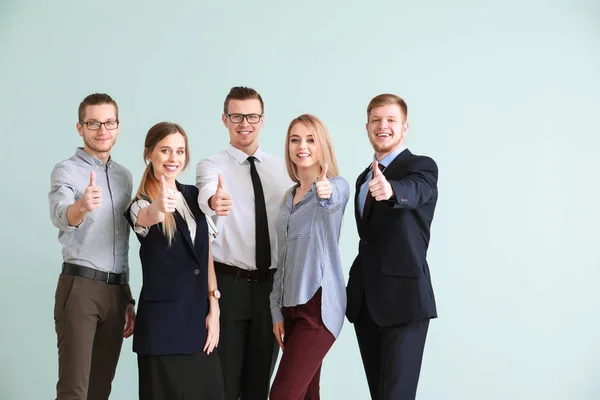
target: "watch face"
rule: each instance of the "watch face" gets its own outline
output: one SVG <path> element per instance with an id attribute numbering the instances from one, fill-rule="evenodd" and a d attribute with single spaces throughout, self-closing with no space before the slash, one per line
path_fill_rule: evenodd
<path id="1" fill-rule="evenodd" d="M 213 294 L 216 299 L 220 299 L 221 298 L 221 294 L 219 290 L 217 289 L 218 290 L 214 290 Z"/>

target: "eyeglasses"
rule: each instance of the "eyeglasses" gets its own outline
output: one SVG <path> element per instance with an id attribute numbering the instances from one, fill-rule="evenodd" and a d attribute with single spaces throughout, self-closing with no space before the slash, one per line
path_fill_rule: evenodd
<path id="1" fill-rule="evenodd" d="M 86 125 L 86 127 L 90 130 L 97 131 L 95 130 L 100 130 L 101 126 L 104 125 L 105 129 L 108 130 L 112 130 L 117 129 L 119 125 L 119 121 L 117 120 L 115 121 L 111 121 L 101 122 L 93 121 L 85 122 L 81 121 L 80 123 Z"/>
<path id="2" fill-rule="evenodd" d="M 247 121 L 247 122 L 251 124 L 254 124 L 259 123 L 262 117 L 262 114 L 226 114 L 226 115 L 232 123 L 242 123 L 244 119 L 245 117 Z"/>

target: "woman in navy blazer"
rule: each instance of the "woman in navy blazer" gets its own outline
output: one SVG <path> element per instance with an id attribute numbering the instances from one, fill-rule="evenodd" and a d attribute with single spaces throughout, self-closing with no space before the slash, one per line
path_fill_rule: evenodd
<path id="1" fill-rule="evenodd" d="M 139 399 L 144 400 L 191 399 L 223 399 L 223 379 L 218 357 L 214 351 L 219 339 L 219 295 L 209 242 L 210 233 L 217 235 L 214 226 L 199 209 L 197 202 L 198 191 L 195 186 L 179 184 L 175 178 L 189 163 L 188 142 L 184 130 L 176 123 L 162 122 L 155 125 L 148 131 L 145 142 L 144 157 L 147 163 L 137 194 L 126 213 L 127 218 L 140 242 L 140 256 L 143 274 L 143 281 L 133 339 L 133 349 L 138 355 L 139 385 Z"/>

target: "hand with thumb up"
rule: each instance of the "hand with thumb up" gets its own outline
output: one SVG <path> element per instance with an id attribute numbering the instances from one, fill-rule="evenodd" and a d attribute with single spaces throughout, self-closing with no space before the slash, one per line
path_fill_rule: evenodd
<path id="1" fill-rule="evenodd" d="M 329 199 L 331 195 L 332 191 L 332 187 L 330 181 L 326 179 L 328 169 L 328 165 L 329 164 L 325 163 L 322 168 L 321 175 L 317 179 L 315 183 L 316 190 L 317 194 L 320 199 Z"/>
<path id="2" fill-rule="evenodd" d="M 218 184 L 217 189 L 214 195 L 209 199 L 208 203 L 210 208 L 214 210 L 218 216 L 227 216 L 232 207 L 232 197 L 225 189 L 223 176 L 220 173 L 218 176 Z"/>
<path id="3" fill-rule="evenodd" d="M 377 161 L 374 161 L 372 165 L 373 177 L 368 184 L 370 193 L 376 201 L 380 201 L 389 200 L 394 194 L 393 190 L 390 184 L 385 177 L 380 169 Z"/>
<path id="4" fill-rule="evenodd" d="M 80 202 L 83 212 L 89 212 L 101 207 L 102 199 L 102 187 L 96 185 L 96 178 L 95 171 L 90 171 L 90 179 L 89 184 L 86 188 Z"/>
<path id="5" fill-rule="evenodd" d="M 162 174 L 161 177 L 161 191 L 158 198 L 156 202 L 158 211 L 165 213 L 172 213 L 175 211 L 177 202 L 175 191 L 167 188 L 166 180 Z"/>

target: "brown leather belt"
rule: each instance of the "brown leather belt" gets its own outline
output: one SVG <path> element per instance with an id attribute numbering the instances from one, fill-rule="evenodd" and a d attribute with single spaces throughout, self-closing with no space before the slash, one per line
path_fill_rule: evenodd
<path id="1" fill-rule="evenodd" d="M 62 266 L 62 272 L 66 274 L 77 276 L 99 281 L 102 281 L 109 284 L 116 284 L 123 285 L 128 283 L 128 273 L 116 274 L 118 273 L 110 273 L 96 270 L 91 268 L 70 263 L 64 262 Z"/>
<path id="2" fill-rule="evenodd" d="M 215 271 L 224 274 L 247 280 L 248 281 L 267 281 L 272 280 L 275 273 L 276 269 L 266 269 L 248 270 L 214 261 Z"/>

